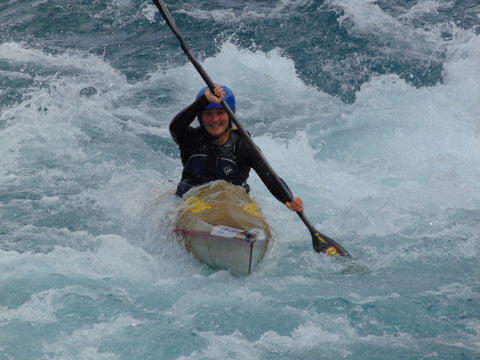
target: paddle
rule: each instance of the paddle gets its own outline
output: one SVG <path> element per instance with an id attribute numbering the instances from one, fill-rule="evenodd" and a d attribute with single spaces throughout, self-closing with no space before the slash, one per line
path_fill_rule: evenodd
<path id="1" fill-rule="evenodd" d="M 166 5 L 163 0 L 152 0 L 160 12 L 170 28 L 178 39 L 184 52 L 194 66 L 209 88 L 214 92 L 214 83 L 208 75 L 200 63 L 197 61 L 188 48 L 173 18 L 168 10 Z M 312 234 L 312 244 L 315 251 L 319 253 L 323 252 L 332 256 L 335 255 L 351 257 L 347 251 L 334 240 L 315 229 L 303 212 L 296 212 Z M 256 150 L 258 157 L 271 174 L 276 178 L 277 182 L 285 195 L 291 202 L 292 198 L 289 190 L 276 173 L 251 138 L 237 119 L 235 115 L 224 99 L 221 104 L 237 128 L 239 133 L 249 142 L 252 148 Z"/>

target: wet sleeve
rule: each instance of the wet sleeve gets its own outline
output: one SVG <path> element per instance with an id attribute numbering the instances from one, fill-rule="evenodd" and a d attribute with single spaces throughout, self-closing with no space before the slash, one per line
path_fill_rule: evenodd
<path id="1" fill-rule="evenodd" d="M 273 169 L 271 169 L 263 163 L 257 153 L 261 151 L 258 147 L 257 149 L 252 149 L 251 145 L 244 141 L 244 146 L 245 152 L 248 157 L 251 166 L 255 171 L 274 197 L 282 203 L 293 200 L 293 195 L 291 191 L 285 182 L 278 175 Z"/>
<path id="2" fill-rule="evenodd" d="M 171 122 L 169 127 L 170 133 L 174 141 L 179 145 L 185 140 L 189 138 L 191 131 L 190 125 L 200 113 L 209 103 L 208 99 L 203 94 L 200 98 L 184 109 L 177 114 Z"/>

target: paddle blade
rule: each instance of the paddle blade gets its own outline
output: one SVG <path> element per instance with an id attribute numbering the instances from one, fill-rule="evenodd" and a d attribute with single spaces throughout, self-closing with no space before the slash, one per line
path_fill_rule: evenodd
<path id="1" fill-rule="evenodd" d="M 315 251 L 319 253 L 325 253 L 331 256 L 335 256 L 336 255 L 346 257 L 351 257 L 349 253 L 342 247 L 332 239 L 322 234 L 317 231 L 312 231 L 312 245 Z"/>
<path id="2" fill-rule="evenodd" d="M 344 257 L 351 257 L 350 255 L 344 248 L 331 238 L 321 233 L 317 230 L 314 227 L 303 212 L 297 212 L 298 215 L 307 227 L 310 232 L 312 236 L 312 245 L 314 250 L 319 253 L 325 253 L 331 256 L 335 256 L 336 255 Z"/>

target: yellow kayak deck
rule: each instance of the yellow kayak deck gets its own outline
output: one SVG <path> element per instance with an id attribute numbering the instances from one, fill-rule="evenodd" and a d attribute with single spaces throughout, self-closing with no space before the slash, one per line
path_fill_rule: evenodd
<path id="1" fill-rule="evenodd" d="M 174 230 L 184 242 L 186 249 L 201 261 L 216 269 L 225 269 L 236 275 L 247 275 L 251 273 L 264 256 L 272 235 L 270 229 L 251 198 L 243 188 L 223 181 L 216 181 L 190 190 L 184 196 L 184 202 L 179 212 Z"/>

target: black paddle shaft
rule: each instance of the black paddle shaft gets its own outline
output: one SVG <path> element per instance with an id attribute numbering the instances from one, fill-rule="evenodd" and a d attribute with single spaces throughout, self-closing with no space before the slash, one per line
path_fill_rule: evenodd
<path id="1" fill-rule="evenodd" d="M 203 67 L 192 54 L 186 44 L 175 22 L 163 0 L 152 0 L 172 31 L 178 39 L 182 49 L 189 59 L 212 92 L 214 92 L 214 83 L 208 75 Z M 323 252 L 332 255 L 337 255 L 350 257 L 349 253 L 334 240 L 322 234 L 315 229 L 303 212 L 296 212 L 312 234 L 312 243 L 313 247 L 316 252 Z M 267 168 L 270 174 L 275 178 L 278 185 L 289 201 L 293 200 L 292 196 L 289 190 L 277 174 L 236 117 L 232 110 L 224 100 L 220 103 L 237 128 L 240 133 L 250 144 L 252 148 L 256 150 L 256 154 Z"/>

